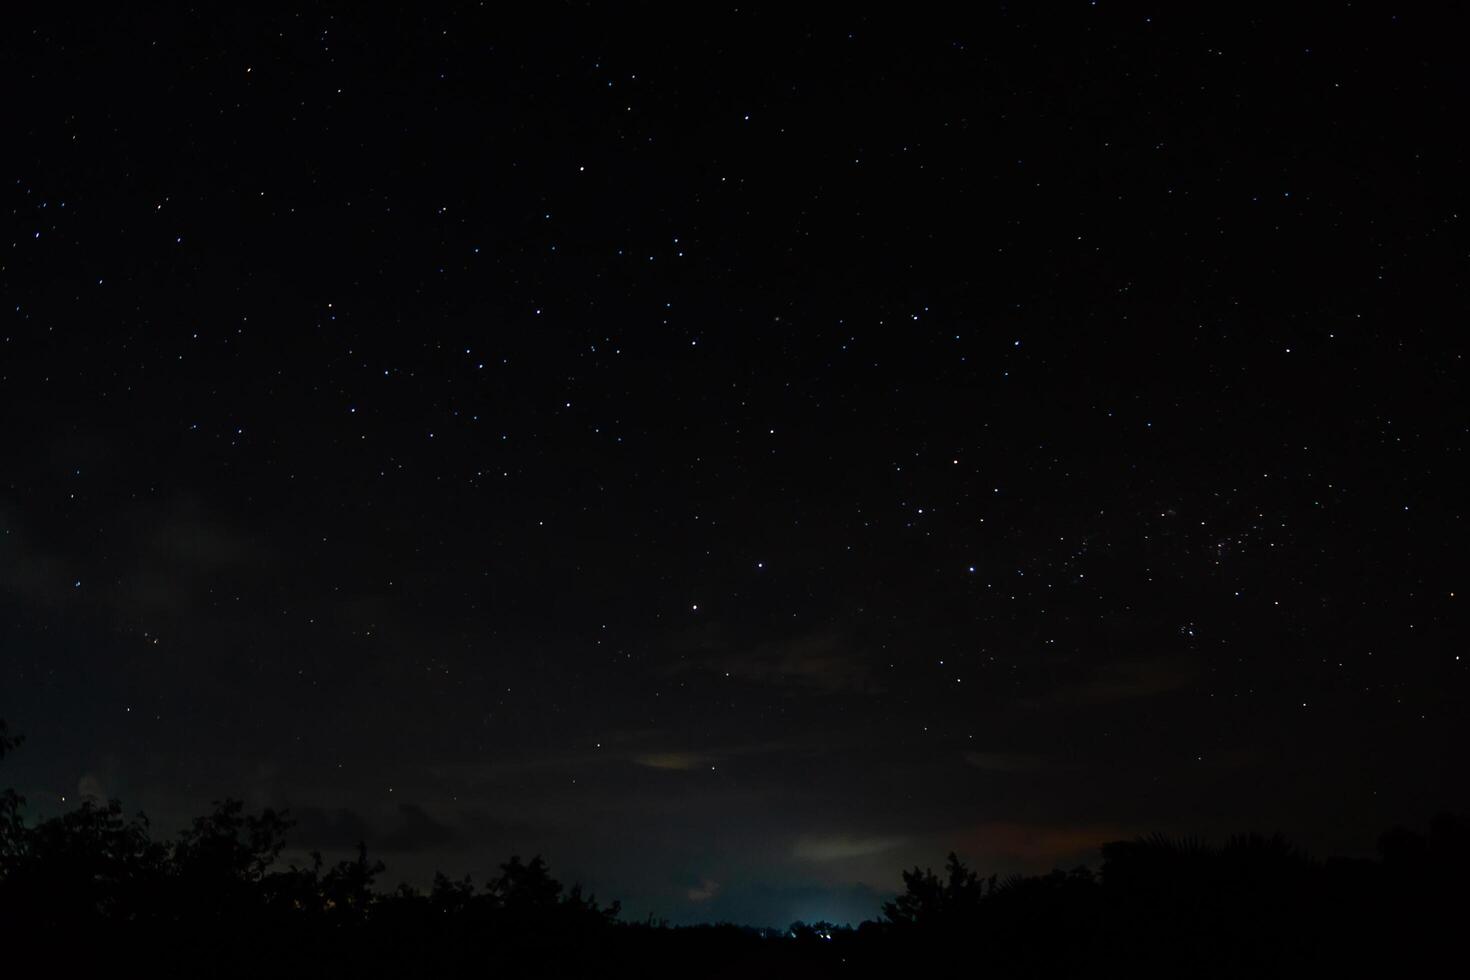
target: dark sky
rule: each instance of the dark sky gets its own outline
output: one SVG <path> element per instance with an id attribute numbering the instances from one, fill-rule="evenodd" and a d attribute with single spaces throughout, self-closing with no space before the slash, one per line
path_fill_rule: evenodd
<path id="1" fill-rule="evenodd" d="M 1099 841 L 1146 832 L 1284 831 L 1319 853 L 1365 850 L 1386 826 L 1465 806 L 1464 503 L 1467 222 L 1464 34 L 1421 11 L 1338 3 L 1297 22 L 1222 8 L 1199 20 L 1125 4 L 984 5 L 961 21 L 761 7 L 548 6 L 535 24 L 488 5 L 366 14 L 359 4 L 96 14 L 32 7 L 2 32 L 4 251 L 0 258 L 0 715 L 29 739 L 2 774 L 45 816 L 91 795 L 118 797 L 166 834 L 225 794 L 294 812 L 299 852 L 366 843 L 390 865 L 385 883 L 472 872 L 482 882 L 510 853 L 545 853 L 558 875 L 672 920 L 863 919 L 913 862 L 938 864 L 951 847 L 988 873 L 1094 861 Z"/>

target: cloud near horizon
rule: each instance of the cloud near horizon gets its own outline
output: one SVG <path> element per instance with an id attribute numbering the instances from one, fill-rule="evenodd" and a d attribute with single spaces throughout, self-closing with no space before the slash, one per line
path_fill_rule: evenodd
<path id="1" fill-rule="evenodd" d="M 992 821 L 976 825 L 961 832 L 956 841 L 956 850 L 980 862 L 1009 860 L 1031 866 L 1039 866 L 1060 862 L 1095 858 L 1101 845 L 1106 842 L 1131 837 L 1129 833 L 1112 825 L 1052 826 L 1002 821 Z"/>
<path id="2" fill-rule="evenodd" d="M 1203 672 L 1203 664 L 1191 655 L 1120 661 L 1106 666 L 1090 680 L 1058 689 L 1047 695 L 1027 701 L 1031 707 L 1067 707 L 1105 704 L 1172 693 L 1187 688 L 1195 683 Z"/>
<path id="3" fill-rule="evenodd" d="M 702 903 L 709 901 L 719 893 L 721 887 L 719 882 L 704 877 L 699 884 L 688 889 L 686 893 L 687 897 L 691 902 Z"/>
<path id="4" fill-rule="evenodd" d="M 824 628 L 748 645 L 741 645 L 708 631 L 684 639 L 699 649 L 684 650 L 685 656 L 669 668 L 673 672 L 702 671 L 791 692 L 811 692 L 829 694 L 854 691 L 872 694 L 881 691 L 870 663 L 847 632 L 833 627 Z"/>
<path id="5" fill-rule="evenodd" d="M 1034 772 L 1044 768 L 1046 763 L 1041 757 L 1023 754 L 998 752 L 979 752 L 971 751 L 964 754 L 965 762 L 969 765 L 987 772 L 1008 773 Z"/>
<path id="6" fill-rule="evenodd" d="M 888 851 L 902 846 L 909 841 L 904 837 L 861 837 L 845 835 L 832 836 L 804 837 L 797 840 L 792 853 L 796 859 L 808 861 L 831 861 L 870 856 Z"/>
<path id="7" fill-rule="evenodd" d="M 695 753 L 683 752 L 647 753 L 633 757 L 633 762 L 642 767 L 662 770 L 685 771 L 706 768 L 711 764 L 709 758 Z"/>

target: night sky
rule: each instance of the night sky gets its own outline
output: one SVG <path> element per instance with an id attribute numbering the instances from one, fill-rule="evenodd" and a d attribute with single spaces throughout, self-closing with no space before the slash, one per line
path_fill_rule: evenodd
<path id="1" fill-rule="evenodd" d="M 548 5 L 536 23 L 492 5 L 371 13 L 354 4 L 92 13 L 31 6 L 3 30 L 0 286 L 0 716 L 28 739 L 0 773 L 38 816 L 113 796 L 168 835 L 224 795 L 290 810 L 299 822 L 289 859 L 366 844 L 398 880 L 425 885 L 435 869 L 485 881 L 510 854 L 545 854 L 555 875 L 675 922 L 872 918 L 904 867 L 957 851 L 985 874 L 1096 862 L 1099 842 L 1156 830 L 1212 836 L 1278 829 L 1318 854 L 1367 852 L 1385 828 L 1467 805 L 1464 537 L 1467 91 L 1462 29 L 1412 9 L 1340 3 L 1303 16 L 1076 3 L 983 6 L 954 21 L 848 10 Z"/>

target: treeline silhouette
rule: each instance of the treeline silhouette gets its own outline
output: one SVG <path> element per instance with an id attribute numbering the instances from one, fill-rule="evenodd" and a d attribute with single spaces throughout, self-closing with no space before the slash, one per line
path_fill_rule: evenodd
<path id="1" fill-rule="evenodd" d="M 317 853 L 308 867 L 279 866 L 292 824 L 284 812 L 247 813 L 241 801 L 224 800 L 169 842 L 153 840 L 145 817 L 126 817 L 119 803 L 84 803 L 70 813 L 29 824 L 17 792 L 0 792 L 0 966 L 11 971 L 34 958 L 62 974 L 143 969 L 148 976 L 343 976 L 368 977 L 489 976 L 904 976 L 939 970 L 1000 977 L 1298 975 L 1303 971 L 1425 973 L 1434 964 L 1464 973 L 1470 826 L 1463 817 L 1437 816 L 1426 835 L 1398 828 L 1380 837 L 1378 859 L 1312 859 L 1278 836 L 1241 835 L 1220 846 L 1157 835 L 1106 844 L 1098 871 L 1083 867 L 1040 876 L 981 877 L 952 854 L 941 874 L 917 867 L 902 874 L 903 892 L 881 908 L 881 917 L 854 927 L 799 922 L 782 931 L 723 925 L 671 928 L 659 921 L 623 921 L 618 903 L 607 905 L 555 881 L 543 859 L 511 857 L 486 884 L 437 875 L 430 890 L 376 888 L 385 867 L 359 845 L 357 858 L 326 867 Z M 0 720 L 0 758 L 20 744 Z"/>

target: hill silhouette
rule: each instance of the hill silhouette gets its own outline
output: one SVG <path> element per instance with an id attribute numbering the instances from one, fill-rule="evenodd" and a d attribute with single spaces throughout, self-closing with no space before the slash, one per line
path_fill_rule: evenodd
<path id="1" fill-rule="evenodd" d="M 287 814 L 268 809 L 250 814 L 239 800 L 225 799 L 170 841 L 154 840 L 145 816 L 127 816 L 119 802 L 86 802 L 62 815 L 32 823 L 23 818 L 24 799 L 9 788 L 0 793 L 0 922 L 9 969 L 40 957 L 67 973 L 141 969 L 158 976 L 436 977 L 441 976 L 905 976 L 939 970 L 1006 977 L 1299 975 L 1304 971 L 1423 973 L 1434 962 L 1464 969 L 1458 931 L 1465 921 L 1470 821 L 1448 814 L 1434 818 L 1425 834 L 1397 827 L 1379 838 L 1379 859 L 1313 859 L 1279 836 L 1240 835 L 1220 845 L 1156 835 L 1106 844 L 1100 867 L 984 879 L 951 853 L 941 873 L 918 867 L 901 873 L 904 891 L 856 928 L 798 921 L 784 932 L 722 925 L 671 928 L 657 921 L 630 922 L 576 885 L 565 889 L 541 857 L 508 859 L 490 882 L 437 875 L 430 890 L 377 887 L 386 868 L 360 845 L 356 857 L 327 867 L 318 853 L 307 867 L 280 864 L 293 825 Z M 0 759 L 21 745 L 0 720 Z"/>

